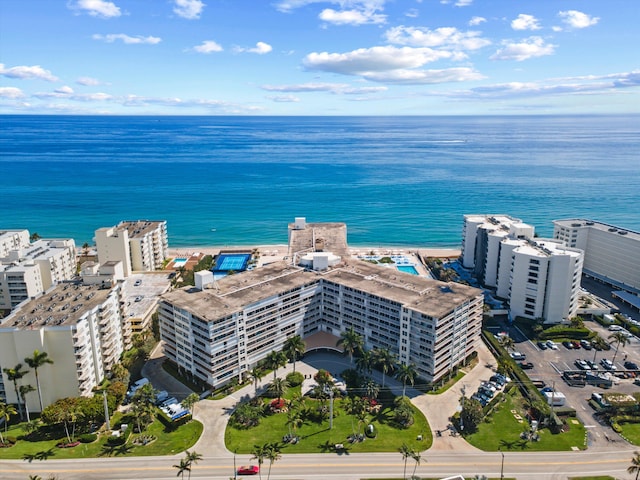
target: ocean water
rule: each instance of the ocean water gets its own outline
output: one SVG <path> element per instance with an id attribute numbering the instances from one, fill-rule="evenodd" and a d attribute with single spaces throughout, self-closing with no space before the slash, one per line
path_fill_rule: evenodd
<path id="1" fill-rule="evenodd" d="M 310 222 L 346 222 L 350 245 L 459 247 L 464 213 L 507 213 L 535 226 L 540 236 L 552 234 L 552 219 L 575 217 L 590 218 L 640 231 L 640 116 L 418 117 L 155 117 L 95 116 L 0 116 L 0 229 L 26 228 L 45 237 L 73 237 L 78 244 L 91 243 L 95 229 L 134 219 L 168 220 L 170 246 L 245 245 L 287 243 L 287 224 L 302 215 Z"/>

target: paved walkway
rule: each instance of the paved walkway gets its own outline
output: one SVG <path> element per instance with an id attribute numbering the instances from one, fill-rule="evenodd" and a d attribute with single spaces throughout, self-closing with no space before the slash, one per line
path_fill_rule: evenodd
<path id="1" fill-rule="evenodd" d="M 434 434 L 433 444 L 429 451 L 462 451 L 473 452 L 479 450 L 469 444 L 451 429 L 449 418 L 456 412 L 463 389 L 468 397 L 475 391 L 483 380 L 488 380 L 494 372 L 495 360 L 483 343 L 478 353 L 479 362 L 458 383 L 441 395 L 427 395 L 408 387 L 406 393 L 426 417 Z M 192 449 L 208 456 L 224 456 L 233 454 L 225 448 L 224 435 L 229 417 L 238 404 L 254 395 L 254 385 L 249 385 L 220 400 L 199 401 L 194 408 L 194 417 L 204 425 L 203 434 Z M 152 357 L 143 370 L 143 374 L 148 377 L 156 389 L 165 389 L 177 398 L 184 398 L 190 391 L 161 368 L 162 356 L 159 348 L 153 352 Z M 337 356 L 333 353 L 316 353 L 309 354 L 305 362 L 296 362 L 296 370 L 305 375 L 313 375 L 321 367 L 335 375 L 349 367 L 349 358 Z M 392 377 L 385 376 L 385 385 L 391 388 L 399 396 L 402 391 L 402 384 Z M 283 377 L 294 369 L 292 363 L 277 371 L 278 377 Z M 260 381 L 259 390 L 263 390 L 273 377 L 269 374 Z M 382 384 L 382 373 L 374 371 L 372 376 L 378 383 Z M 435 432 L 439 430 L 443 433 L 440 437 Z"/>

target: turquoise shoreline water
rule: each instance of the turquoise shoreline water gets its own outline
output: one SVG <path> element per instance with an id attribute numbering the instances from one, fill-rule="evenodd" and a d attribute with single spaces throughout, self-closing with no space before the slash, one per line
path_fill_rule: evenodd
<path id="1" fill-rule="evenodd" d="M 94 230 L 126 219 L 167 219 L 171 247 L 286 244 L 288 223 L 301 215 L 311 222 L 347 222 L 349 244 L 355 246 L 423 246 L 459 248 L 464 213 L 508 213 L 536 226 L 539 235 L 551 235 L 553 218 L 586 217 L 640 231 L 640 169 L 637 156 L 640 146 L 640 116 L 488 117 L 154 117 L 0 116 L 0 229 L 25 228 L 47 237 L 74 237 L 79 244 L 92 241 Z"/>

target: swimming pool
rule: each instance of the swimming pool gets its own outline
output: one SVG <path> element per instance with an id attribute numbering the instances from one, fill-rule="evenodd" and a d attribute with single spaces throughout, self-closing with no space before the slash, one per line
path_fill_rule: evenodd
<path id="1" fill-rule="evenodd" d="M 419 273 L 416 268 L 412 265 L 396 265 L 396 268 L 400 271 L 411 274 L 415 275 L 419 275 Z"/>
<path id="2" fill-rule="evenodd" d="M 251 257 L 251 254 L 220 254 L 216 260 L 216 262 L 212 270 L 216 272 L 236 271 L 237 272 L 246 270 L 247 265 Z"/>
<path id="3" fill-rule="evenodd" d="M 174 268 L 178 268 L 182 267 L 186 264 L 188 259 L 186 258 L 174 258 L 173 261 L 173 266 Z"/>

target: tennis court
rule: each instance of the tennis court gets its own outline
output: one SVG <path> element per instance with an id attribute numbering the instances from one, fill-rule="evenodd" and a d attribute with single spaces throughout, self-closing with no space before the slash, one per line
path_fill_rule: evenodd
<path id="1" fill-rule="evenodd" d="M 216 260 L 216 262 L 213 268 L 213 272 L 220 272 L 235 271 L 237 272 L 246 270 L 247 265 L 251 257 L 251 254 L 220 254 Z"/>

